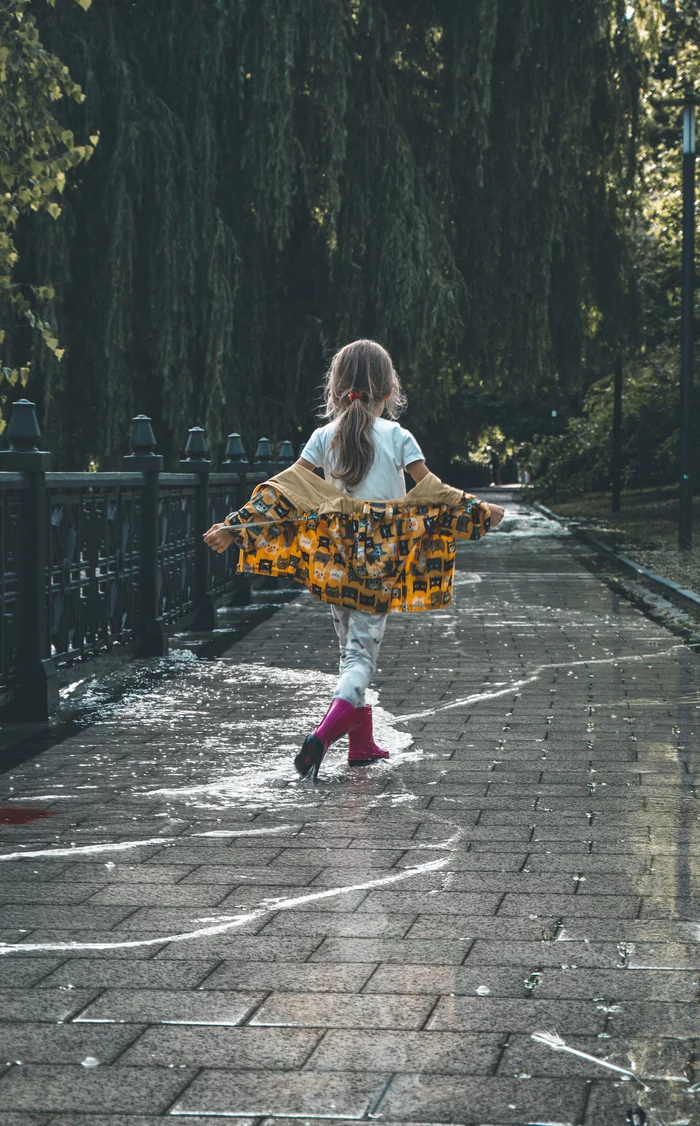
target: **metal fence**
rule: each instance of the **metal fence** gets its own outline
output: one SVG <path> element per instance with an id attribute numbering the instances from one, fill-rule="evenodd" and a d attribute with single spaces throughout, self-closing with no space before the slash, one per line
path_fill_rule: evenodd
<path id="1" fill-rule="evenodd" d="M 216 600 L 228 596 L 244 601 L 241 585 L 249 580 L 236 575 L 237 550 L 215 555 L 202 541 L 203 532 L 245 501 L 253 486 L 293 462 L 292 443 L 284 442 L 275 461 L 268 440 L 260 438 L 252 466 L 247 460 L 239 434 L 230 435 L 222 472 L 212 473 L 204 432 L 200 427 L 191 428 L 180 473 L 163 473 L 163 458 L 157 454 L 150 419 L 141 415 L 134 419 L 131 441 L 132 453 L 123 458 L 123 473 L 50 472 L 51 455 L 39 448 L 41 437 L 33 404 L 22 399 L 15 403 L 7 432 L 10 448 L 0 453 L 0 590 L 3 605 L 0 626 L 0 702 L 6 717 L 22 720 L 43 720 L 57 707 L 59 669 L 121 646 L 132 645 L 139 656 L 163 655 L 168 649 L 167 628 L 188 616 L 193 629 L 212 629 L 216 620 Z"/>

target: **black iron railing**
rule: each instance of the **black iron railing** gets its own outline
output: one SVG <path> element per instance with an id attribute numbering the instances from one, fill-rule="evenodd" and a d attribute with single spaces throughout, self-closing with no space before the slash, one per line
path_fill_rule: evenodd
<path id="1" fill-rule="evenodd" d="M 252 466 L 247 460 L 239 434 L 230 435 L 222 472 L 212 473 L 203 429 L 191 428 L 180 473 L 163 473 L 163 458 L 157 454 L 150 419 L 143 415 L 134 419 L 130 455 L 125 456 L 123 473 L 63 473 L 50 471 L 51 455 L 39 448 L 41 437 L 33 404 L 21 399 L 14 407 L 7 434 L 11 448 L 0 452 L 0 704 L 8 715 L 21 720 L 43 720 L 56 708 L 59 669 L 130 643 L 139 656 L 158 656 L 168 651 L 167 627 L 189 616 L 192 629 L 212 629 L 216 623 L 216 600 L 230 596 L 238 603 L 246 600 L 248 578 L 236 575 L 237 551 L 215 556 L 203 543 L 202 532 L 244 502 L 253 486 L 294 461 L 292 444 L 284 442 L 275 461 L 268 440 L 260 438 Z"/>

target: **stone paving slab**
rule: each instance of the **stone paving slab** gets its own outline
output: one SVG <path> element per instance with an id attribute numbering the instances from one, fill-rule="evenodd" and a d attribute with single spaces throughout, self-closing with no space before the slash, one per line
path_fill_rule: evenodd
<path id="1" fill-rule="evenodd" d="M 223 1116 L 246 1126 L 327 1126 L 377 1120 L 388 1126 L 527 1126 L 626 1126 L 627 1109 L 641 1101 L 651 1126 L 700 1122 L 698 1052 L 700 827 L 695 789 L 700 760 L 700 656 L 626 602 L 586 569 L 588 554 L 542 517 L 515 507 L 501 532 L 458 549 L 456 603 L 438 614 L 391 617 L 376 684 L 378 736 L 392 751 L 387 764 L 348 771 L 343 743 L 327 757 L 318 787 L 296 782 L 290 759 L 331 695 L 337 658 L 327 610 L 302 593 L 217 660 L 202 661 L 182 650 L 145 666 L 122 698 L 115 690 L 93 723 L 0 778 L 1 802 L 48 810 L 44 821 L 0 828 L 0 1107 L 0 1126 L 140 1126 L 165 1120 L 201 1126 Z M 531 1040 L 542 1031 L 555 1031 L 586 1059 Z M 625 1083 L 595 1060 L 633 1070 L 647 1084 Z"/>

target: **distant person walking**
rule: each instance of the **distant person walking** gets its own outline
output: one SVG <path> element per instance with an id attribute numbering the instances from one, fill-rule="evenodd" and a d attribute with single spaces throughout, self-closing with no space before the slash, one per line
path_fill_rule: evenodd
<path id="1" fill-rule="evenodd" d="M 530 482 L 531 468 L 531 454 L 529 445 L 525 442 L 520 444 L 516 451 L 518 482 L 527 486 Z"/>
<path id="2" fill-rule="evenodd" d="M 488 455 L 488 461 L 491 486 L 501 485 L 501 481 L 500 456 L 495 448 L 488 444 L 485 451 Z"/>
<path id="3" fill-rule="evenodd" d="M 257 488 L 248 504 L 205 533 L 205 542 L 220 553 L 234 542 L 240 545 L 239 571 L 286 576 L 305 585 L 315 596 L 329 603 L 340 649 L 340 673 L 334 695 L 322 720 L 306 738 L 293 763 L 302 778 L 312 773 L 314 782 L 327 749 L 345 734 L 349 736 L 349 765 L 369 764 L 389 756 L 373 739 L 372 710 L 364 696 L 376 667 L 389 612 L 441 609 L 451 602 L 455 537 L 476 539 L 501 521 L 504 510 L 444 484 L 428 470 L 416 438 L 394 420 L 406 401 L 398 377 L 386 349 L 371 340 L 358 340 L 340 349 L 333 358 L 325 382 L 325 416 L 332 421 L 314 431 L 296 464 Z M 412 477 L 416 485 L 406 494 L 403 470 Z M 312 471 L 322 466 L 325 481 Z"/>

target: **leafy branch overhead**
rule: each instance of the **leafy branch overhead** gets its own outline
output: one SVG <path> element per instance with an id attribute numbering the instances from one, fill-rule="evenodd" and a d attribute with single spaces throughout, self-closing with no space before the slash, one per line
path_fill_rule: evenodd
<path id="1" fill-rule="evenodd" d="M 54 354 L 27 328 L 8 330 L 2 361 L 14 370 L 31 362 L 31 395 L 38 401 L 45 438 L 62 466 L 118 465 L 131 416 L 143 410 L 153 417 L 160 448 L 171 464 L 178 458 L 183 433 L 195 422 L 205 425 L 212 450 L 221 449 L 229 430 L 300 442 L 315 424 L 321 373 L 331 350 L 356 336 L 373 336 L 388 347 L 409 391 L 408 425 L 416 429 L 433 468 L 448 475 L 453 457 L 464 457 L 488 425 L 519 441 L 550 433 L 578 414 L 592 388 L 608 374 L 621 343 L 639 355 L 653 323 L 663 341 L 676 312 L 672 256 L 658 254 L 664 240 L 675 247 L 675 181 L 659 177 L 660 153 L 670 174 L 677 164 L 677 121 L 658 121 L 659 143 L 650 143 L 646 98 L 682 81 L 678 47 L 685 43 L 697 0 L 408 0 L 174 0 L 147 3 L 101 0 L 86 14 L 87 1 L 8 0 L 3 14 L 26 78 L 7 70 L 8 89 L 23 90 L 40 154 L 25 160 L 18 110 L 2 125 L 13 141 L 0 155 L 17 176 L 8 248 L 22 258 L 4 267 L 18 304 L 25 300 Z M 653 392 L 652 369 L 667 368 L 667 352 L 658 352 L 640 389 L 640 400 Z M 101 134 L 95 158 L 76 170 Z"/>
<path id="2" fill-rule="evenodd" d="M 51 323 L 38 311 L 55 297 L 55 288 L 45 280 L 23 283 L 17 280 L 16 273 L 19 259 L 18 228 L 24 216 L 45 212 L 55 220 L 61 215 L 63 194 L 71 171 L 91 156 L 98 141 L 98 134 L 91 136 L 88 143 L 77 143 L 72 131 L 64 126 L 57 113 L 58 104 L 65 98 L 80 104 L 86 100 L 80 86 L 72 79 L 67 66 L 43 47 L 29 0 L 4 0 L 0 10 L 0 304 L 13 317 L 37 330 L 50 350 L 59 361 L 64 353 Z M 1 368 L 3 377 L 11 384 L 28 381 L 29 366 Z M 80 7 L 87 10 L 92 0 L 76 0 Z M 0 326 L 0 344 L 5 339 L 5 329 Z M 56 0 L 46 0 L 53 7 Z"/>

